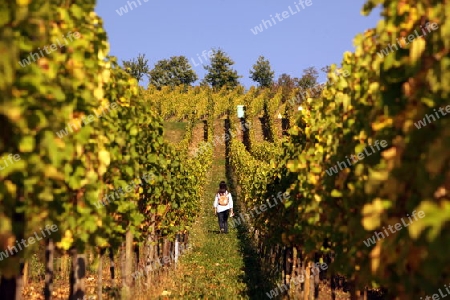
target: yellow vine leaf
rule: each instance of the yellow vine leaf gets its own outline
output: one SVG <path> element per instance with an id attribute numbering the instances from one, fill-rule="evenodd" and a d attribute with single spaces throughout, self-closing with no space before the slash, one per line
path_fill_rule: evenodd
<path id="1" fill-rule="evenodd" d="M 390 207 L 390 202 L 385 200 L 380 200 L 382 199 L 378 198 L 371 203 L 366 204 L 363 208 L 362 213 L 363 217 L 362 222 L 363 227 L 367 230 L 371 231 L 380 226 L 381 222 L 381 216 L 386 208 Z"/>
<path id="2" fill-rule="evenodd" d="M 372 273 L 375 273 L 378 269 L 380 265 L 381 247 L 382 241 L 379 241 L 376 245 L 372 250 L 370 254 L 371 262 L 371 267 Z"/>
<path id="3" fill-rule="evenodd" d="M 20 6 L 25 6 L 30 4 L 31 2 L 31 0 L 16 0 L 16 3 Z"/>
<path id="4" fill-rule="evenodd" d="M 410 58 L 414 64 L 417 61 L 422 54 L 425 48 L 426 43 L 424 39 L 420 38 L 416 38 L 412 43 L 410 53 Z"/>

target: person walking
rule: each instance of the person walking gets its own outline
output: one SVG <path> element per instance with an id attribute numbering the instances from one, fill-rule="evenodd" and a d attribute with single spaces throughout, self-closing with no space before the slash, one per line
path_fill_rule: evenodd
<path id="1" fill-rule="evenodd" d="M 227 189 L 227 184 L 222 180 L 219 185 L 219 189 L 215 197 L 214 203 L 213 205 L 214 209 L 214 213 L 218 216 L 219 227 L 220 229 L 220 233 L 228 233 L 228 217 L 233 215 L 233 202 L 231 194 Z"/>

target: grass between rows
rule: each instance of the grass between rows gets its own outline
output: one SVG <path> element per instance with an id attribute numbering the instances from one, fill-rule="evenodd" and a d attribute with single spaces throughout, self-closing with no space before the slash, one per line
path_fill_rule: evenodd
<path id="1" fill-rule="evenodd" d="M 170 284 L 164 293 L 168 299 L 249 299 L 247 290 L 245 266 L 241 242 L 238 237 L 237 229 L 233 228 L 229 230 L 229 234 L 218 234 L 219 227 L 218 222 L 213 210 L 213 201 L 220 181 L 225 179 L 225 148 L 219 146 L 214 149 L 214 161 L 208 177 L 198 221 L 194 225 L 190 237 L 191 251 L 183 256 Z"/>

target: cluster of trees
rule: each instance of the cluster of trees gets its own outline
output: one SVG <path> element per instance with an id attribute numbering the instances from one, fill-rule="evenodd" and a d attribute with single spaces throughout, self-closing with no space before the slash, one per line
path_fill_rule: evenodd
<path id="1" fill-rule="evenodd" d="M 140 82 L 146 75 L 149 79 L 149 84 L 155 86 L 159 89 L 165 86 L 175 87 L 181 85 L 190 86 L 199 79 L 188 60 L 185 56 L 175 56 L 165 59 L 156 62 L 154 68 L 150 70 L 148 59 L 145 58 L 145 54 L 139 54 L 137 58 L 123 62 L 124 69 Z M 272 69 L 270 63 L 264 56 L 260 56 L 251 69 L 249 77 L 261 87 L 274 88 L 275 90 L 282 86 L 285 101 L 294 88 L 309 89 L 317 84 L 319 71 L 314 67 L 310 67 L 304 70 L 300 78 L 292 77 L 284 72 L 275 82 L 274 77 L 275 73 Z M 212 52 L 210 65 L 204 66 L 207 73 L 200 83 L 203 86 L 210 86 L 216 89 L 220 89 L 226 86 L 233 88 L 239 86 L 239 78 L 243 78 L 232 67 L 235 63 L 222 49 L 213 49 Z M 328 72 L 329 66 L 321 69 L 324 72 Z"/>
<path id="2" fill-rule="evenodd" d="M 155 86 L 159 89 L 165 86 L 176 87 L 181 85 L 190 86 L 199 79 L 188 60 L 185 56 L 174 56 L 164 60 L 157 61 L 153 69 L 149 69 L 148 59 L 145 58 L 145 54 L 139 54 L 137 58 L 123 62 L 123 67 L 128 73 L 140 82 L 146 74 L 149 79 L 149 84 Z M 199 85 L 208 85 L 214 88 L 221 89 L 224 85 L 233 88 L 239 85 L 238 79 L 242 77 L 237 74 L 237 71 L 232 69 L 234 62 L 222 49 L 212 50 L 211 64 L 204 67 L 208 72 Z"/>
<path id="3" fill-rule="evenodd" d="M 149 84 L 155 86 L 159 89 L 165 86 L 176 87 L 181 85 L 190 86 L 199 79 L 188 60 L 185 56 L 174 56 L 164 60 L 157 61 L 153 69 L 149 69 L 148 59 L 145 58 L 145 54 L 139 54 L 137 58 L 123 62 L 123 66 L 126 71 L 140 82 L 146 74 L 149 79 Z M 236 71 L 231 68 L 234 62 L 222 49 L 213 50 L 213 52 L 210 65 L 204 67 L 208 72 L 204 79 L 202 80 L 201 85 L 209 85 L 212 87 L 220 89 L 224 86 L 228 86 L 233 88 L 239 85 L 239 76 Z"/>

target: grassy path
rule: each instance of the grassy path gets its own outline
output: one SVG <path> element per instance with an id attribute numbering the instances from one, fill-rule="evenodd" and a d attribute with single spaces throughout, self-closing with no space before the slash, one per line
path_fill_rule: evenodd
<path id="1" fill-rule="evenodd" d="M 163 123 L 164 127 L 164 135 L 163 135 L 165 140 L 173 144 L 177 144 L 178 143 L 183 139 L 183 135 L 186 129 L 187 123 L 183 122 L 171 122 L 167 121 Z"/>
<path id="2" fill-rule="evenodd" d="M 225 146 L 219 144 L 214 147 L 214 161 L 209 176 L 203 200 L 199 219 L 193 227 L 189 241 L 194 249 L 183 256 L 177 270 L 166 287 L 168 297 L 163 299 L 249 299 L 249 289 L 247 285 L 245 250 L 239 237 L 240 233 L 234 228 L 229 228 L 229 234 L 218 234 L 218 223 L 212 209 L 213 199 L 220 181 L 225 179 Z M 215 135 L 223 134 L 222 122 L 217 122 L 215 129 Z"/>

